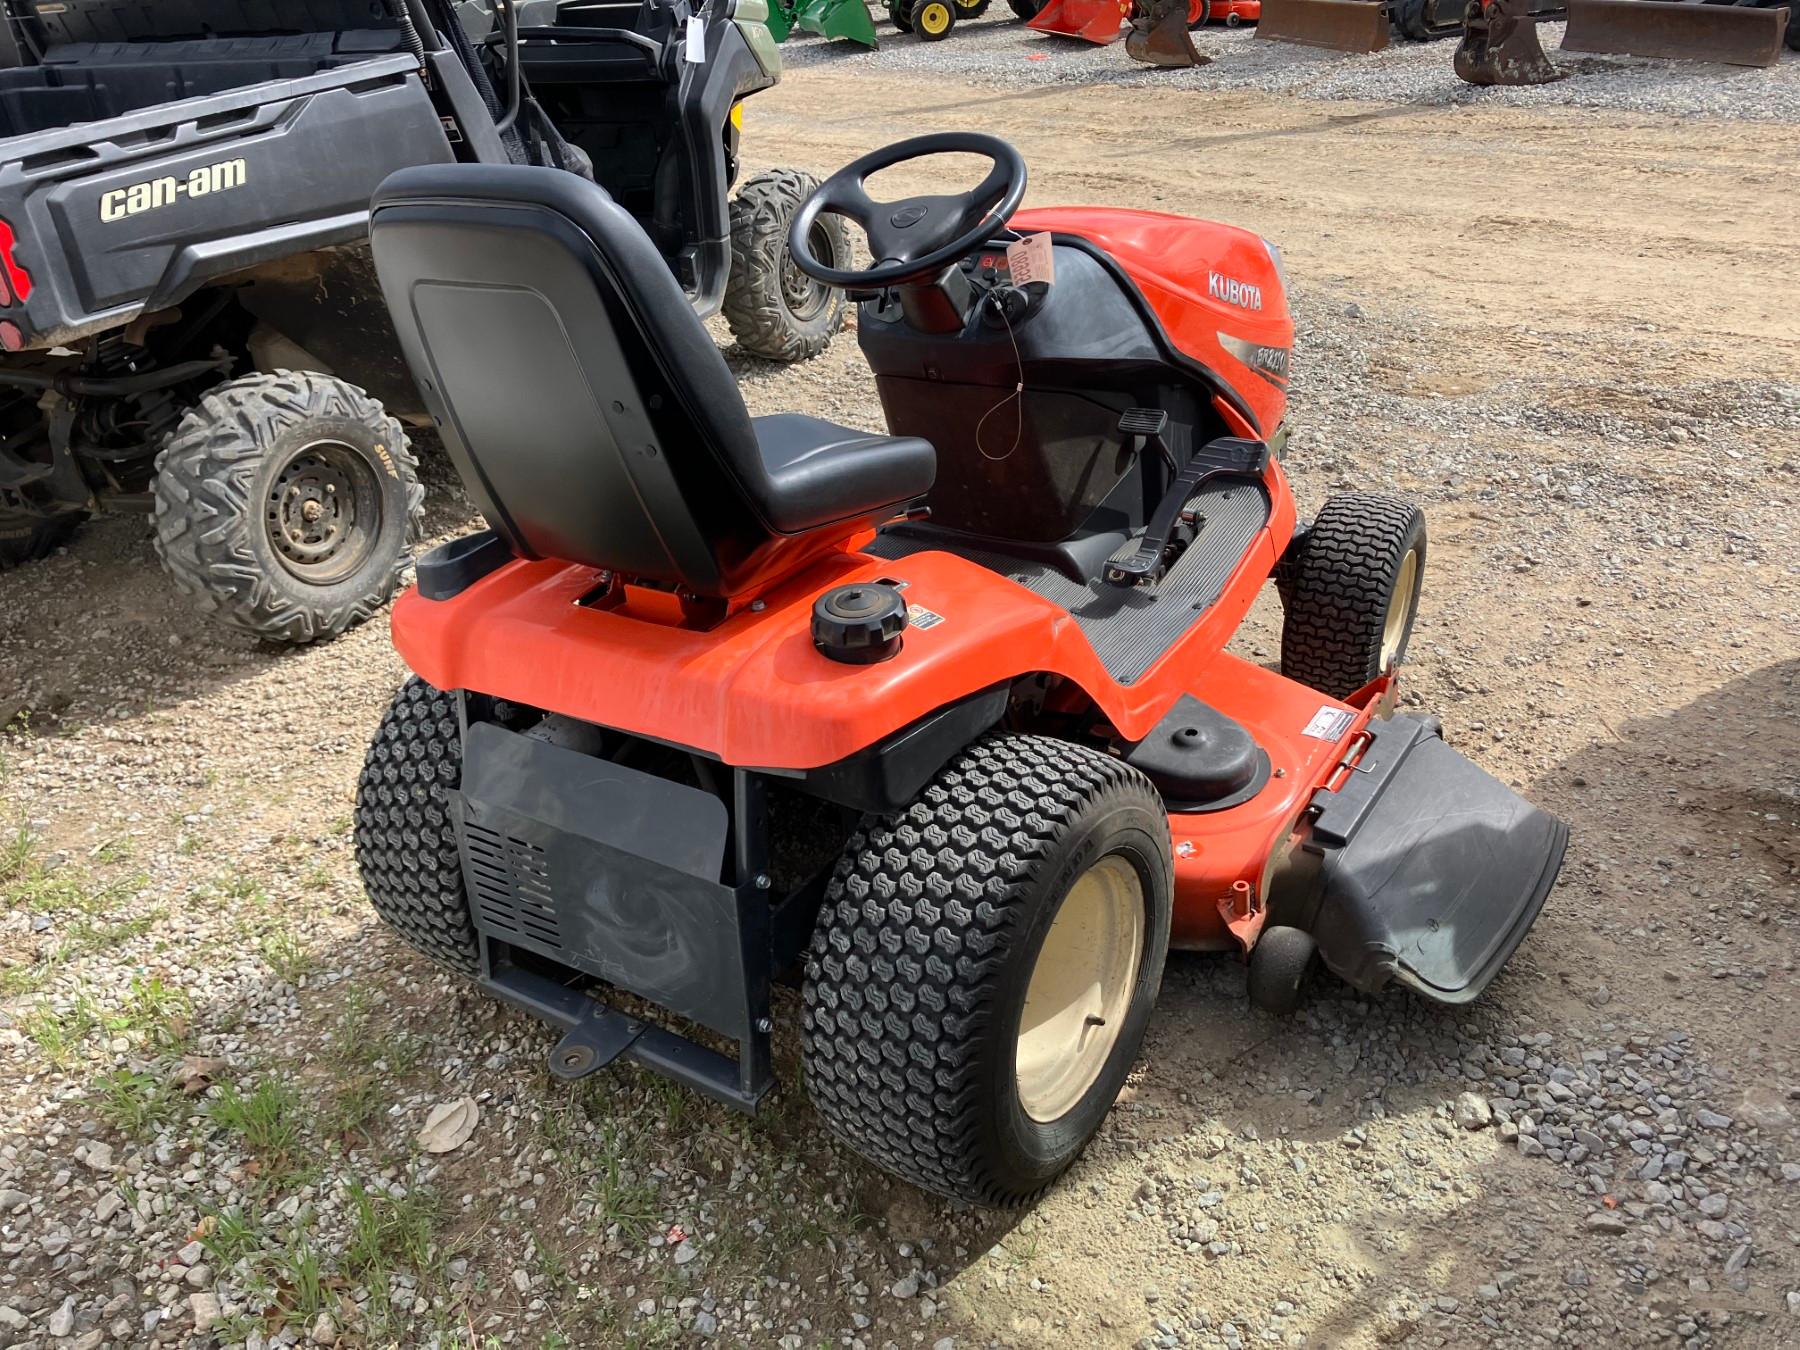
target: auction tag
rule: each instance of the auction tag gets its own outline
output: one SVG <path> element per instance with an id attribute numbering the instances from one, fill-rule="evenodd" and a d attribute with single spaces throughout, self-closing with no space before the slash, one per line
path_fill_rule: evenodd
<path id="1" fill-rule="evenodd" d="M 1301 733 L 1306 737 L 1335 742 L 1341 738 L 1354 719 L 1354 714 L 1351 710 L 1324 705 L 1316 712 Z"/>
<path id="2" fill-rule="evenodd" d="M 1051 235 L 1047 231 L 1028 235 L 1008 246 L 1006 257 L 1012 283 L 1017 287 L 1038 281 L 1050 286 L 1054 281 L 1054 259 Z"/>
<path id="3" fill-rule="evenodd" d="M 698 16 L 688 18 L 685 36 L 685 59 L 692 64 L 704 64 L 706 59 L 704 20 Z"/>

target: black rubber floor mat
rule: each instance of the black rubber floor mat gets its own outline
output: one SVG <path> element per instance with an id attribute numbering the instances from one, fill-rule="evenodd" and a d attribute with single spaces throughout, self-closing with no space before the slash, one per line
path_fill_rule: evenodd
<path id="1" fill-rule="evenodd" d="M 1084 585 L 1043 563 L 975 549 L 948 546 L 940 539 L 926 540 L 893 535 L 882 535 L 865 551 L 877 557 L 896 559 L 923 551 L 950 551 L 1009 578 L 1071 613 L 1113 679 L 1127 683 L 1139 677 L 1214 604 L 1256 535 L 1268 521 L 1270 505 L 1264 488 L 1241 481 L 1204 485 L 1189 502 L 1205 519 L 1205 527 L 1158 586 L 1127 588 L 1096 580 Z"/>

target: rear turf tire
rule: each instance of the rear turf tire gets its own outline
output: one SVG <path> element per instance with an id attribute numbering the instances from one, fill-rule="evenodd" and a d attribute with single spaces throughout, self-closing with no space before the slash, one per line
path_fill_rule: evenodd
<path id="1" fill-rule="evenodd" d="M 354 815 L 356 858 L 368 897 L 381 918 L 414 949 L 455 973 L 471 977 L 479 973 L 479 947 L 465 891 L 459 852 L 448 805 L 449 795 L 461 785 L 460 724 L 456 699 L 413 676 L 398 690 L 368 750 L 359 783 Z"/>
<path id="2" fill-rule="evenodd" d="M 847 304 L 842 290 L 807 277 L 794 266 L 787 245 L 789 226 L 805 199 L 819 187 L 818 179 L 797 170 L 777 169 L 754 176 L 742 186 L 730 207 L 733 256 L 723 306 L 724 317 L 739 347 L 749 354 L 772 361 L 795 362 L 822 354 L 843 325 Z M 814 252 L 826 265 L 849 271 L 853 263 L 849 234 L 842 218 L 826 214 L 816 222 L 809 239 Z"/>
<path id="3" fill-rule="evenodd" d="M 0 571 L 41 559 L 69 540 L 86 518 L 86 512 L 78 511 L 51 513 L 31 507 L 0 504 Z"/>
<path id="4" fill-rule="evenodd" d="M 829 886 L 806 965 L 801 1056 L 809 1095 L 828 1127 L 863 1156 L 926 1189 L 984 1206 L 1015 1206 L 1029 1201 L 1071 1165 L 1101 1124 L 1135 1061 L 1162 975 L 1170 928 L 1172 870 L 1167 809 L 1151 783 L 1132 768 L 1092 749 L 1047 737 L 1007 735 L 976 742 L 940 771 L 909 807 L 884 817 L 867 819 L 846 846 Z M 1134 966 L 1110 986 L 1124 991 L 1108 1045 L 1088 1077 L 1038 1090 L 1033 1099 L 1061 1113 L 1043 1121 L 1029 1114 L 1019 1035 L 1034 975 L 1067 899 L 1100 874 L 1127 883 L 1126 911 L 1141 918 L 1131 930 Z"/>
<path id="5" fill-rule="evenodd" d="M 336 636 L 373 615 L 392 597 L 410 560 L 424 497 L 407 437 L 379 403 L 354 385 L 317 373 L 284 371 L 243 377 L 211 389 L 181 422 L 157 458 L 154 519 L 156 549 L 178 588 L 196 599 L 207 614 L 269 642 L 302 644 Z"/>
<path id="6" fill-rule="evenodd" d="M 1329 498 L 1306 536 L 1282 560 L 1278 575 L 1284 610 L 1280 670 L 1286 676 L 1338 699 L 1349 696 L 1404 659 L 1416 615 L 1426 559 L 1426 525 L 1421 509 L 1403 499 L 1378 494 L 1352 493 Z"/>

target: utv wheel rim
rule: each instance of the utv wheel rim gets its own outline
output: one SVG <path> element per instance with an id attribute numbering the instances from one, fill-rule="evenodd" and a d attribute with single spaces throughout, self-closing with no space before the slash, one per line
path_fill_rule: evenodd
<path id="1" fill-rule="evenodd" d="M 950 25 L 950 12 L 946 4 L 933 4 L 924 8 L 920 15 L 919 26 L 926 33 L 937 35 L 944 33 Z"/>
<path id="2" fill-rule="evenodd" d="M 1058 1120 L 1076 1106 L 1099 1078 L 1120 1038 L 1136 984 L 1144 937 L 1144 899 L 1142 882 L 1134 866 L 1115 854 L 1099 861 L 1076 881 L 1062 901 L 1039 951 L 1026 992 L 1016 1045 L 1016 1082 L 1022 1108 L 1031 1119 L 1042 1124 Z"/>
<path id="3" fill-rule="evenodd" d="M 1404 641 L 1410 624 L 1418 569 L 1417 549 L 1410 549 L 1402 560 L 1386 615 L 1380 653 L 1380 669 L 1385 673 L 1397 657 Z"/>
<path id="4" fill-rule="evenodd" d="M 820 316 L 831 304 L 833 288 L 805 274 L 794 262 L 791 255 L 784 252 L 780 272 L 783 301 L 794 319 L 801 322 L 809 322 Z M 838 258 L 832 230 L 822 221 L 816 221 L 808 233 L 808 248 L 816 259 L 832 261 L 833 265 L 848 266 L 847 261 Z"/>
<path id="5" fill-rule="evenodd" d="M 341 441 L 323 440 L 301 446 L 276 467 L 265 502 L 265 523 L 272 550 L 284 569 L 308 585 L 331 586 L 352 576 L 364 565 L 376 546 L 381 526 L 381 498 L 374 468 L 361 453 Z"/>

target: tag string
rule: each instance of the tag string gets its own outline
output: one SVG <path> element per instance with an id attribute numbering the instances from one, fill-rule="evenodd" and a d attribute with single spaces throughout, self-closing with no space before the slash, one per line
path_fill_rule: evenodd
<path id="1" fill-rule="evenodd" d="M 1022 357 L 1010 319 L 1005 306 L 993 291 L 985 299 L 1000 316 L 1005 326 L 1015 356 L 1016 380 L 1013 390 L 985 412 L 978 422 L 975 434 L 976 449 L 989 462 L 1003 462 L 1015 452 L 1022 441 L 1023 425 L 1023 398 L 1024 386 Z M 1009 402 L 1016 402 L 1017 410 L 1015 433 L 1012 443 L 1004 453 L 997 455 L 989 454 L 982 443 L 982 434 L 987 421 Z"/>

